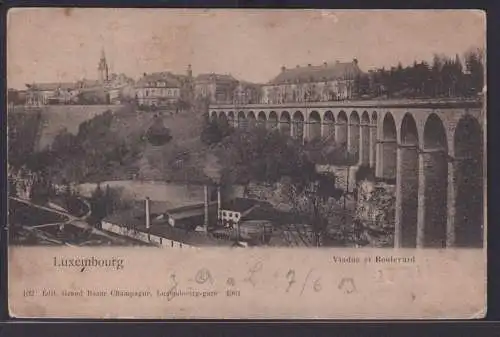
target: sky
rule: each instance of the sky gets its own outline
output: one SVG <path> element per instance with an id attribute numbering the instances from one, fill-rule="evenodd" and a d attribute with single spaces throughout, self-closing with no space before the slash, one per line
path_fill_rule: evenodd
<path id="1" fill-rule="evenodd" d="M 382 66 L 409 65 L 415 60 L 431 61 L 434 54 L 461 55 L 472 47 L 485 48 L 485 12 L 466 10 L 364 10 L 335 11 L 331 10 L 260 10 L 226 9 L 219 10 L 187 9 L 100 9 L 25 8 L 9 10 L 7 32 L 7 81 L 10 88 L 23 89 L 26 83 L 41 82 L 72 82 L 83 78 L 97 79 L 97 66 L 103 47 L 112 72 L 124 73 L 136 79 L 146 72 L 163 71 L 185 73 L 188 64 L 192 65 L 194 75 L 212 72 L 232 75 L 239 79 L 260 83 L 268 82 L 279 73 L 282 66 L 289 68 L 336 61 L 347 62 L 356 57 L 363 71 Z"/>

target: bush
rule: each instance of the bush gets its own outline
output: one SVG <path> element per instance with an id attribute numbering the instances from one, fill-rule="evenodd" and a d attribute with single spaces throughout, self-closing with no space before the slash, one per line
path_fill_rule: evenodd
<path id="1" fill-rule="evenodd" d="M 364 180 L 375 181 L 375 174 L 374 169 L 366 165 L 361 165 L 356 172 L 355 178 L 358 183 Z"/>
<path id="2" fill-rule="evenodd" d="M 200 138 L 202 142 L 208 145 L 212 145 L 221 142 L 223 138 L 230 135 L 232 130 L 226 120 L 212 120 L 206 119 L 201 133 Z"/>
<path id="3" fill-rule="evenodd" d="M 146 134 L 146 137 L 151 145 L 157 146 L 161 146 L 166 144 L 167 143 L 172 140 L 172 137 L 168 128 L 154 124 L 153 126 L 149 128 Z"/>
<path id="4" fill-rule="evenodd" d="M 316 164 L 327 165 L 337 165 L 342 166 L 351 165 L 356 165 L 358 160 L 358 153 L 348 152 L 346 144 L 338 144 L 331 140 L 316 139 L 306 143 L 304 147 L 307 154 L 311 161 L 312 161 Z"/>

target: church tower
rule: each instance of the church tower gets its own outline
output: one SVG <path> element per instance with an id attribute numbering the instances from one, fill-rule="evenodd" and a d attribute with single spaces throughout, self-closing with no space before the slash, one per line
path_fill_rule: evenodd
<path id="1" fill-rule="evenodd" d="M 102 49 L 101 52 L 101 57 L 98 66 L 98 73 L 99 81 L 102 83 L 108 81 L 109 77 L 109 70 L 105 55 L 104 49 Z"/>

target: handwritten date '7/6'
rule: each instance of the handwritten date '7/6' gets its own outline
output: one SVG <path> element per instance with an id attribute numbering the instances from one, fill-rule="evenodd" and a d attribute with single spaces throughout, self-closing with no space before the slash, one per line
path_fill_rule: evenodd
<path id="1" fill-rule="evenodd" d="M 270 278 L 264 273 L 273 272 L 272 270 L 265 270 L 264 265 L 260 260 L 250 266 L 246 272 L 242 277 L 236 277 L 232 275 L 221 276 L 213 274 L 208 268 L 199 268 L 194 275 L 187 280 L 192 284 L 214 286 L 218 284 L 227 288 L 242 288 L 246 286 L 254 288 L 273 286 L 279 290 L 281 287 L 283 292 L 291 294 L 293 293 L 301 295 L 306 291 L 311 291 L 319 293 L 326 289 L 329 291 L 336 290 L 346 294 L 351 294 L 358 291 L 354 278 L 346 276 L 342 276 L 327 280 L 319 271 L 310 268 L 306 274 L 304 271 L 298 272 L 294 269 L 289 269 L 285 272 L 275 272 L 273 278 Z M 170 274 L 171 286 L 175 289 L 180 286 L 181 281 L 176 278 L 175 272 Z"/>

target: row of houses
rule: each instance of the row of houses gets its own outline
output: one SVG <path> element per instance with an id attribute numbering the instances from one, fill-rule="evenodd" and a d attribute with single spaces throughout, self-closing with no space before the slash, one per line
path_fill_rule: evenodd
<path id="1" fill-rule="evenodd" d="M 266 84 L 260 84 L 239 80 L 229 74 L 206 73 L 193 77 L 191 66 L 189 64 L 186 75 L 178 75 L 168 72 L 145 74 L 138 82 L 136 86 L 136 97 L 139 104 L 151 106 L 172 103 L 180 101 L 202 100 L 212 104 L 233 104 L 240 105 L 261 103 L 266 104 L 277 104 L 297 102 L 310 102 L 343 100 L 352 98 L 356 93 L 356 80 L 362 73 L 358 65 L 358 61 L 355 59 L 350 62 L 341 62 L 337 61 L 330 64 L 326 63 L 316 66 L 310 64 L 289 69 L 282 67 L 279 74 Z"/>
<path id="2" fill-rule="evenodd" d="M 58 82 L 50 83 L 38 83 L 26 84 L 26 89 L 17 94 L 19 99 L 22 94 L 24 97 L 24 103 L 21 98 L 21 103 L 33 106 L 56 104 L 120 104 L 123 99 L 127 96 L 132 100 L 134 92 L 132 79 L 123 74 L 111 74 L 105 82 L 97 80 L 89 80 L 85 79 L 75 82 L 62 83 Z M 11 100 L 13 104 L 17 103 Z"/>
<path id="3" fill-rule="evenodd" d="M 10 103 L 15 104 L 17 100 L 29 105 L 68 104 L 119 104 L 126 100 L 132 100 L 142 107 L 155 107 L 191 105 L 194 101 L 201 101 L 210 104 L 277 104 L 297 102 L 331 101 L 349 99 L 355 95 L 356 80 L 362 73 L 355 58 L 350 62 L 336 62 L 317 65 L 297 66 L 293 68 L 282 67 L 277 76 L 265 84 L 253 83 L 237 79 L 229 74 L 203 73 L 193 77 L 192 65 L 188 66 L 185 74 L 175 74 L 169 71 L 148 73 L 143 73 L 142 77 L 135 81 L 124 74 L 111 74 L 103 51 L 98 64 L 98 80 L 83 80 L 70 83 L 35 83 L 26 85 L 26 90 L 17 92 L 9 91 Z"/>

